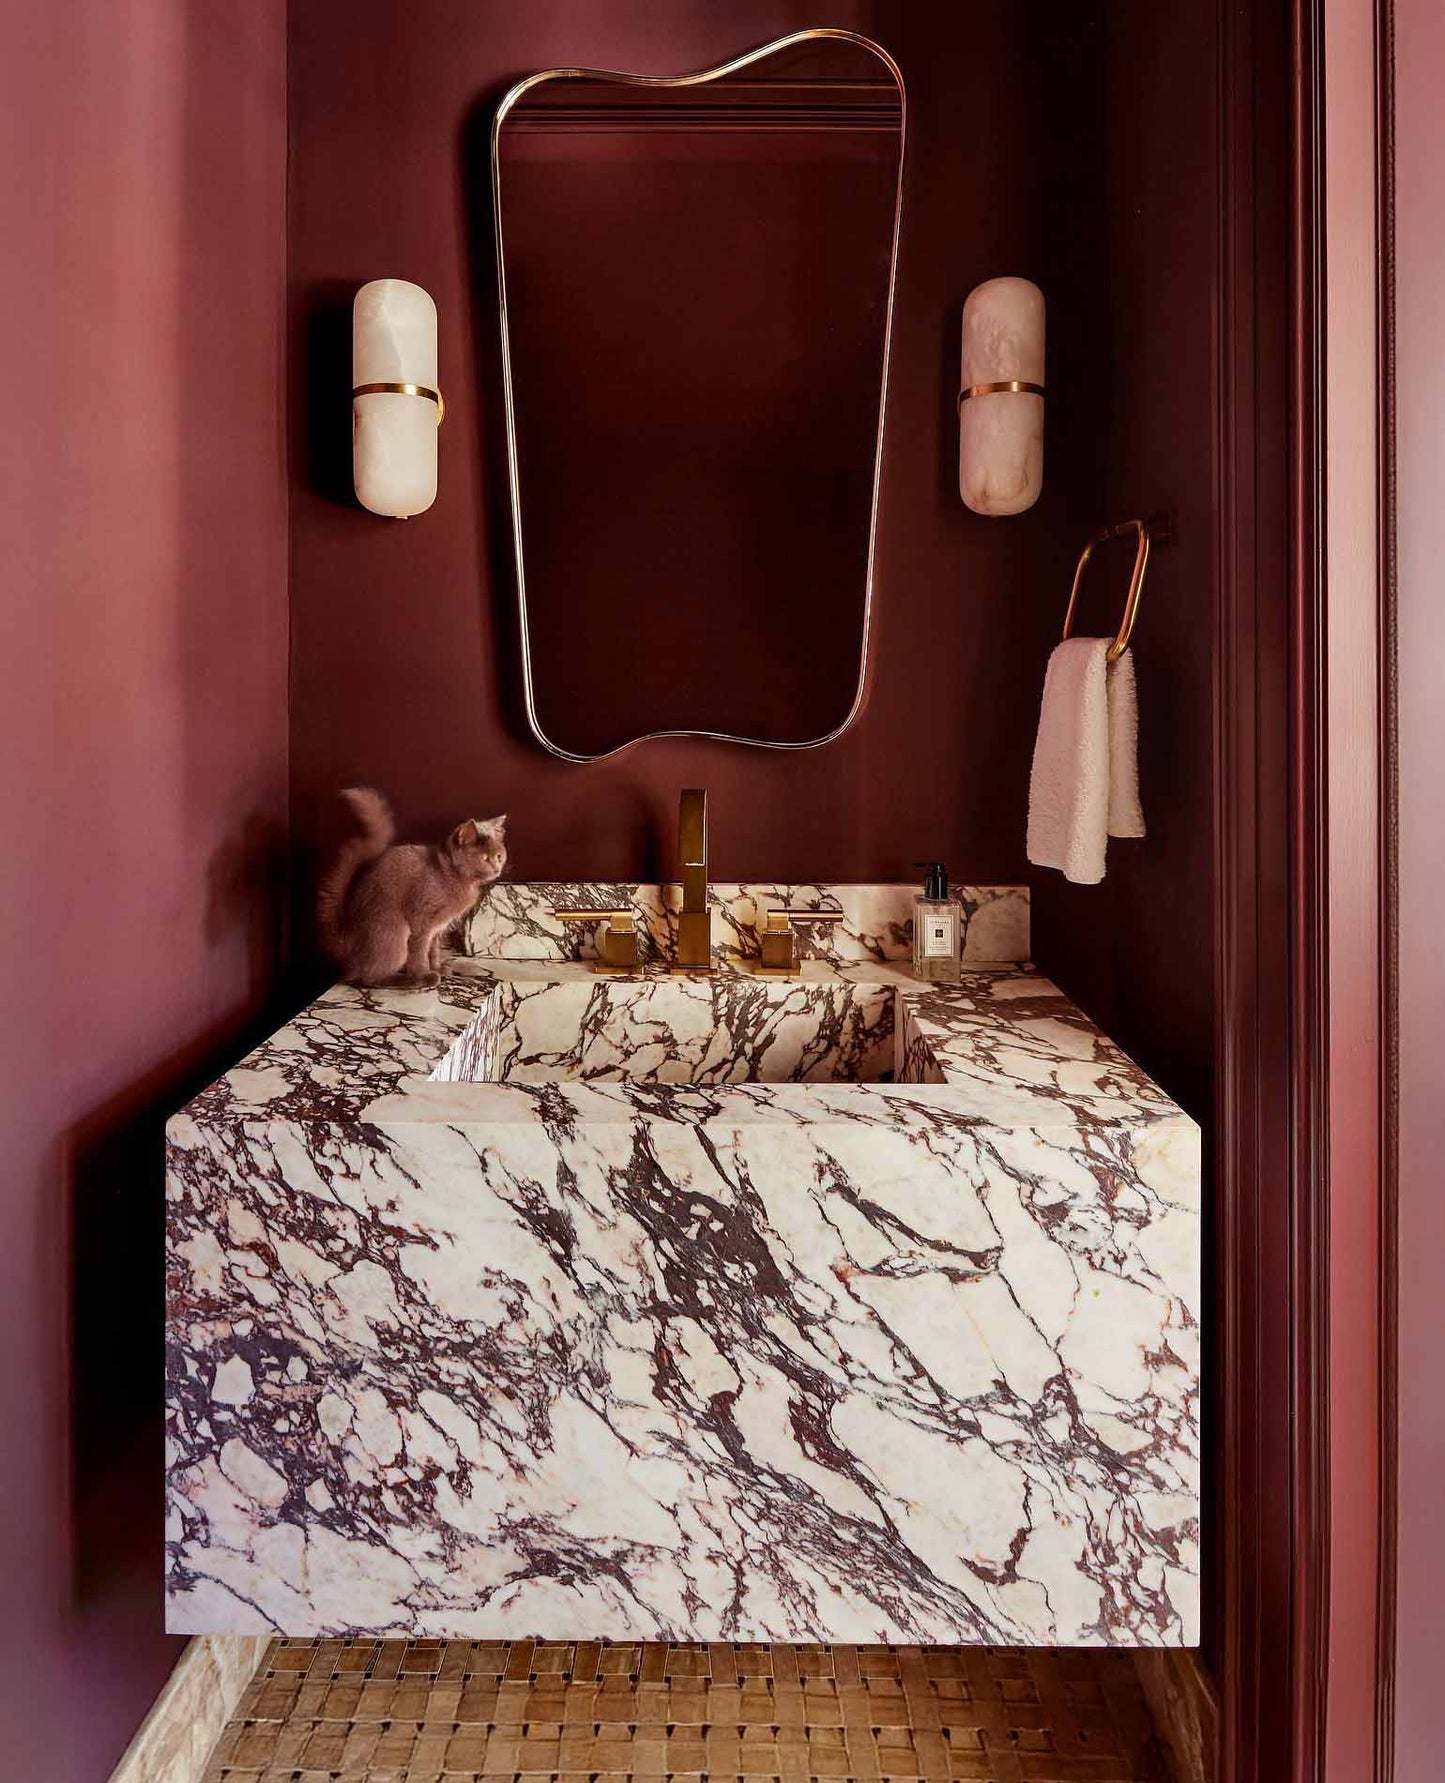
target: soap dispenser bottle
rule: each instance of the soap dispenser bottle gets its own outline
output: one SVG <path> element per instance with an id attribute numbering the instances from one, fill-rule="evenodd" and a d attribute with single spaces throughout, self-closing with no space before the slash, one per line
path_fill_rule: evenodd
<path id="1" fill-rule="evenodd" d="M 923 891 L 916 899 L 913 926 L 913 963 L 915 975 L 925 981 L 958 983 L 961 977 L 961 911 L 957 900 L 950 896 L 946 868 L 939 862 L 919 862 L 927 868 Z"/>

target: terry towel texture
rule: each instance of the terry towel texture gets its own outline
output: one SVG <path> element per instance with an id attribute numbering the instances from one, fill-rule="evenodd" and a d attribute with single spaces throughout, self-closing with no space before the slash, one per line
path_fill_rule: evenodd
<path id="1" fill-rule="evenodd" d="M 1097 884 L 1104 877 L 1107 837 L 1141 837 L 1146 833 L 1138 791 L 1136 682 L 1131 654 L 1126 650 L 1113 664 L 1107 662 L 1109 639 L 1073 638 L 1058 644 L 1049 658 L 1031 775 L 1027 838 L 1027 855 L 1032 864 L 1060 869 L 1071 882 Z"/>

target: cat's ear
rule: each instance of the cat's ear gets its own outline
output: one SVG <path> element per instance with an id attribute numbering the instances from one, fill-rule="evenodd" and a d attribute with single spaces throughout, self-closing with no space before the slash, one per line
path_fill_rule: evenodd
<path id="1" fill-rule="evenodd" d="M 465 820 L 452 834 L 450 842 L 453 847 L 460 849 L 475 846 L 480 839 L 480 825 L 473 820 Z"/>
<path id="2" fill-rule="evenodd" d="M 480 836 L 492 838 L 499 841 L 503 839 L 507 822 L 507 815 L 503 814 L 487 820 L 475 820 L 475 826 Z"/>

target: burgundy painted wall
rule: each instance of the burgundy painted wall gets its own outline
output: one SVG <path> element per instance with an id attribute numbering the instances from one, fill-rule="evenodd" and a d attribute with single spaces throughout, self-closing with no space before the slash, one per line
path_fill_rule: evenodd
<path id="1" fill-rule="evenodd" d="M 610 762 L 580 766 L 553 761 L 527 736 L 519 713 L 488 218 L 480 207 L 489 106 L 518 75 L 569 62 L 665 73 L 697 68 L 819 18 L 807 0 L 736 0 L 725 7 L 585 0 L 522 8 L 505 0 L 310 0 L 291 17 L 290 261 L 293 371 L 293 806 L 302 843 L 318 838 L 337 787 L 364 778 L 390 791 L 407 828 L 437 827 L 465 813 L 509 809 L 517 876 L 643 876 L 670 866 L 679 787 L 702 782 L 712 793 L 712 864 L 718 877 L 911 878 L 915 856 L 944 855 L 957 873 L 999 882 L 1022 875 L 1026 774 L 1044 658 L 1059 621 L 1076 543 L 1100 515 L 1093 308 L 1098 301 L 1097 158 L 1089 91 L 1092 26 L 1045 3 L 982 10 L 837 4 L 827 21 L 874 34 L 901 64 L 909 95 L 909 157 L 878 554 L 876 647 L 869 706 L 840 743 L 796 756 L 692 741 L 650 742 Z M 446 415 L 437 506 L 405 524 L 369 517 L 348 504 L 347 305 L 360 282 L 384 274 L 418 280 L 439 302 Z M 1051 299 L 1049 460 L 1043 501 L 1023 519 L 988 522 L 966 512 L 955 493 L 958 307 L 973 283 L 1003 271 L 1035 276 Z M 738 640 L 740 673 L 753 641 Z"/>
<path id="2" fill-rule="evenodd" d="M 1398 1783 L 1423 1783 L 1439 1774 L 1445 1731 L 1440 1682 L 1445 1669 L 1445 1542 L 1440 1523 L 1441 1481 L 1445 1476 L 1445 1400 L 1439 1377 L 1445 1346 L 1445 1099 L 1439 1024 L 1445 1004 L 1445 949 L 1441 946 L 1439 912 L 1445 877 L 1445 642 L 1441 578 L 1445 552 L 1445 359 L 1440 343 L 1445 311 L 1445 121 L 1438 97 L 1445 72 L 1445 11 L 1436 0 L 1395 0 L 1395 135 L 1397 519 L 1399 659 L 1399 890 L 1398 1465 L 1396 1756 Z"/>
<path id="3" fill-rule="evenodd" d="M 1141 797 L 1149 834 L 1144 840 L 1111 843 L 1106 878 L 1099 887 L 1071 886 L 1055 873 L 1034 876 L 1036 952 L 1095 1018 L 1201 1120 L 1209 1116 L 1212 1039 L 1212 684 L 1215 472 L 1211 417 L 1217 266 L 1218 144 L 1215 20 L 1212 7 L 1161 8 L 1147 0 L 1114 0 L 1109 7 L 1105 67 L 1107 213 L 1098 220 L 1104 238 L 1107 328 L 1094 347 L 1108 368 L 1105 401 L 1093 421 L 1107 467 L 1104 520 L 1172 514 L 1176 542 L 1152 553 L 1132 647 L 1139 682 Z M 1103 635 L 1116 629 L 1133 559 L 1133 540 L 1113 542 L 1090 565 L 1076 630 Z M 1140 966 L 1167 962 L 1167 975 Z"/>
<path id="4" fill-rule="evenodd" d="M 286 526 L 280 407 L 285 144 L 283 0 L 228 7 L 197 0 L 51 0 L 0 9 L 0 231 L 7 271 L 0 353 L 0 609 L 7 683 L 0 709 L 0 906 L 5 914 L 0 1032 L 4 1241 L 0 1246 L 0 1575 L 4 1580 L 0 1769 L 7 1778 L 92 1783 L 107 1775 L 164 1682 L 182 1644 L 161 1634 L 160 1124 L 196 1080 L 211 1076 L 273 985 L 282 898 L 273 867 L 286 816 Z"/>
<path id="5" fill-rule="evenodd" d="M 1110 843 L 1106 879 L 1097 887 L 1071 886 L 1055 873 L 1032 873 L 1035 957 L 1043 967 L 1210 1132 L 1215 1034 L 1213 934 L 1213 682 L 1216 486 L 1213 402 L 1219 286 L 1217 23 L 1213 7 L 1159 7 L 1150 0 L 1111 0 L 1104 61 L 1108 210 L 1099 222 L 1105 244 L 1106 322 L 1095 348 L 1107 370 L 1107 390 L 1095 423 L 1107 465 L 1106 519 L 1171 515 L 1174 542 L 1152 553 L 1133 642 L 1140 698 L 1140 784 L 1148 837 Z M 1132 540 L 1113 543 L 1090 564 L 1077 630 L 1103 635 L 1116 628 L 1134 554 Z M 1206 1476 L 1204 1646 L 1216 1662 L 1219 1544 L 1212 1538 L 1213 1471 Z"/>

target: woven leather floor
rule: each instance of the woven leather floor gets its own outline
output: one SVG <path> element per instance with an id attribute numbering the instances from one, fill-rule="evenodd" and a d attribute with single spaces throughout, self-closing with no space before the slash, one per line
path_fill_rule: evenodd
<path id="1" fill-rule="evenodd" d="M 1166 1777 L 1130 1658 L 1125 1652 L 810 1646 L 389 1642 L 276 1642 L 212 1756 L 205 1783 L 497 1783 L 625 1783 L 632 1779 L 710 1783 L 950 1783 L 1165 1783 Z"/>

